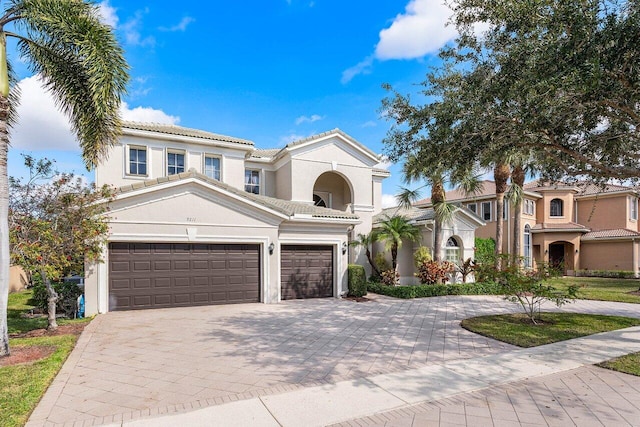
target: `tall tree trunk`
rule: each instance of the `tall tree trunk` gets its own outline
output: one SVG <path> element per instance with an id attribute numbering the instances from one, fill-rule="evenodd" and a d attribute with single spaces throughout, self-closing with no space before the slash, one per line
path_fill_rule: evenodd
<path id="1" fill-rule="evenodd" d="M 42 279 L 47 291 L 48 299 L 48 323 L 47 330 L 55 330 L 58 326 L 56 320 L 56 307 L 59 297 L 43 268 L 41 274 Z"/>
<path id="2" fill-rule="evenodd" d="M 7 316 L 9 284 L 10 257 L 8 217 L 9 195 L 7 163 L 7 157 L 9 144 L 8 127 L 7 120 L 10 106 L 7 98 L 0 95 L 0 357 L 7 356 L 10 354 L 8 333 Z"/>
<path id="3" fill-rule="evenodd" d="M 507 188 L 510 171 L 509 165 L 504 163 L 497 163 L 494 169 L 494 177 L 496 189 L 496 245 L 495 249 L 496 259 L 496 269 L 502 269 L 502 263 L 501 256 L 503 252 L 503 227 L 504 223 L 503 218 L 504 198 Z"/>
<path id="4" fill-rule="evenodd" d="M 392 267 L 395 273 L 396 271 L 397 273 L 397 261 L 398 247 L 397 243 L 394 243 L 391 248 L 392 262 Z"/>
<path id="5" fill-rule="evenodd" d="M 382 275 L 375 264 L 374 260 L 372 258 L 371 253 L 368 247 L 368 245 L 365 249 L 366 256 L 369 263 L 372 268 L 373 272 L 378 276 Z"/>
<path id="6" fill-rule="evenodd" d="M 434 230 L 433 228 L 434 237 L 433 260 L 438 262 L 442 260 L 441 251 L 443 235 L 443 220 L 439 214 L 437 207 L 446 201 L 446 197 L 444 189 L 444 185 L 442 179 L 439 178 L 435 179 L 431 179 L 431 199 L 433 208 L 435 212 L 434 219 Z"/>
<path id="7" fill-rule="evenodd" d="M 522 193 L 521 191 L 521 196 L 516 198 L 514 206 L 514 220 L 513 237 L 512 260 L 514 266 L 520 267 L 520 260 L 522 259 L 520 255 L 523 232 L 521 224 L 522 206 L 523 200 Z M 523 190 L 524 183 L 526 176 L 524 169 L 520 166 L 515 166 L 512 170 L 511 176 L 512 184 L 518 187 Z"/>

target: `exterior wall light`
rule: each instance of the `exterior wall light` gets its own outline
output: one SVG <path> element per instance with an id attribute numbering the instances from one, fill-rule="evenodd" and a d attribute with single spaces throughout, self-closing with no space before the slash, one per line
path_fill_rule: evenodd
<path id="1" fill-rule="evenodd" d="M 347 250 L 347 246 L 348 246 L 346 242 L 343 242 L 342 247 L 342 253 L 343 255 L 346 254 Z"/>
<path id="2" fill-rule="evenodd" d="M 268 247 L 269 253 L 271 255 L 272 255 L 275 248 L 275 246 L 273 242 L 271 242 Z"/>

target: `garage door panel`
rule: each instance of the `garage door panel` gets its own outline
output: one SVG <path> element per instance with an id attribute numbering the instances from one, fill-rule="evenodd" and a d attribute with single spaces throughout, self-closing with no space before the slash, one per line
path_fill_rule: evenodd
<path id="1" fill-rule="evenodd" d="M 260 298 L 260 250 L 258 245 L 176 244 L 118 243 L 110 243 L 109 268 L 110 310 L 121 310 L 246 302 L 258 302 Z"/>
<path id="2" fill-rule="evenodd" d="M 333 296 L 333 246 L 283 245 L 281 249 L 281 299 L 288 299 L 328 297 Z"/>

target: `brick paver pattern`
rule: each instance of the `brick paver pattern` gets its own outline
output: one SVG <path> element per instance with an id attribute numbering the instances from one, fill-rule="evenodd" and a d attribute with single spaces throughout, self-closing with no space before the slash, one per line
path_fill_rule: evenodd
<path id="1" fill-rule="evenodd" d="M 495 297 L 451 297 L 399 300 L 382 297 L 363 303 L 332 299 L 289 301 L 274 305 L 250 304 L 108 313 L 100 316 L 89 325 L 71 356 L 31 417 L 28 426 L 53 425 L 85 426 L 105 424 L 173 412 L 180 412 L 242 399 L 294 390 L 304 387 L 393 372 L 507 351 L 515 347 L 468 332 L 459 326 L 462 319 L 480 315 L 518 311 L 518 307 Z M 638 305 L 580 301 L 564 309 L 572 311 L 640 316 Z M 457 419 L 468 416 L 464 412 Z"/>

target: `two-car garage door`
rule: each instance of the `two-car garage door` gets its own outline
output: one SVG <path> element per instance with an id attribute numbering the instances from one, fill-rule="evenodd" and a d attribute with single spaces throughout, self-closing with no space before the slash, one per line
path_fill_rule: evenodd
<path id="1" fill-rule="evenodd" d="M 111 243 L 109 247 L 109 311 L 235 303 L 260 302 L 260 245 L 206 244 L 157 243 Z"/>

